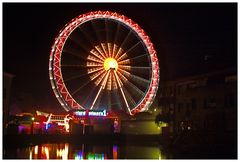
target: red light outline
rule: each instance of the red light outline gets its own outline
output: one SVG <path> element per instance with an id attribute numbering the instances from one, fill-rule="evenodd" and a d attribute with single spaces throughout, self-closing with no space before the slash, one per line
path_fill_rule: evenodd
<path id="1" fill-rule="evenodd" d="M 158 59 L 152 43 L 147 35 L 141 27 L 133 21 L 125 16 L 119 14 L 115 12 L 105 11 L 97 11 L 93 12 L 89 12 L 85 14 L 82 14 L 73 19 L 61 30 L 56 38 L 51 51 L 49 65 L 49 72 L 51 84 L 54 92 L 58 100 L 67 112 L 70 110 L 68 105 L 73 109 L 85 109 L 78 103 L 77 103 L 68 91 L 65 85 L 63 80 L 60 66 L 63 47 L 70 34 L 74 31 L 76 27 L 87 21 L 98 18 L 109 18 L 114 19 L 123 23 L 135 31 L 145 44 L 150 55 L 152 66 L 152 79 L 148 90 L 145 96 L 142 100 L 136 107 L 131 110 L 131 114 L 133 115 L 141 111 L 146 110 L 150 106 L 154 99 L 158 88 L 159 78 L 159 72 Z"/>

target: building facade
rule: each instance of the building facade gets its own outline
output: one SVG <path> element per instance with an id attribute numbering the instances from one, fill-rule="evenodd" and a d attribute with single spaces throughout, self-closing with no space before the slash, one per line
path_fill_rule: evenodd
<path id="1" fill-rule="evenodd" d="M 14 75 L 6 72 L 4 72 L 3 75 L 3 119 L 4 123 L 3 124 L 4 128 L 3 130 L 5 135 L 6 130 L 5 132 L 6 124 L 8 119 L 9 113 L 9 107 L 11 92 L 12 80 L 14 77 Z"/>
<path id="2" fill-rule="evenodd" d="M 159 101 L 160 113 L 165 114 L 171 115 L 171 119 L 169 126 L 170 132 L 178 133 L 185 130 L 193 130 L 216 131 L 237 131 L 237 76 L 236 71 L 229 69 L 231 70 L 218 71 L 179 79 L 160 83 L 159 92 L 160 90 Z"/>

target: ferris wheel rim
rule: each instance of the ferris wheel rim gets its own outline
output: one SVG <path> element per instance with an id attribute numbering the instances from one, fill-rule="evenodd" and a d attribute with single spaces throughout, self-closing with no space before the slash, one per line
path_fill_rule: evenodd
<path id="1" fill-rule="evenodd" d="M 123 15 L 121 15 L 115 12 L 105 11 L 97 11 L 93 12 L 89 12 L 85 14 L 82 14 L 73 19 L 68 23 L 65 26 L 59 33 L 55 40 L 51 51 L 49 63 L 49 71 L 50 79 L 53 91 L 54 91 L 55 95 L 60 103 L 64 108 L 67 111 L 71 110 L 68 105 L 70 104 L 71 108 L 82 109 L 86 109 L 78 103 L 71 95 L 68 91 L 65 84 L 63 79 L 60 65 L 61 63 L 61 57 L 63 48 L 70 35 L 77 27 L 86 22 L 95 19 L 112 19 L 125 25 L 135 32 L 147 48 L 148 53 L 150 57 L 152 70 L 151 81 L 147 91 L 144 96 L 138 105 L 132 109 L 130 113 L 134 114 L 141 111 L 146 110 L 150 106 L 154 99 L 158 88 L 159 78 L 159 69 L 157 56 L 152 43 L 147 35 L 141 27 L 130 19 Z"/>

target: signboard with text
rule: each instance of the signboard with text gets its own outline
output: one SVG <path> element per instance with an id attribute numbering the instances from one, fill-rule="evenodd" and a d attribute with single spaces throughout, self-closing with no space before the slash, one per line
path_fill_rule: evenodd
<path id="1" fill-rule="evenodd" d="M 90 116 L 95 117 L 106 117 L 107 115 L 107 114 L 106 110 L 80 110 L 76 111 L 72 114 L 76 116 L 81 116 L 82 117 L 87 116 L 92 117 Z"/>

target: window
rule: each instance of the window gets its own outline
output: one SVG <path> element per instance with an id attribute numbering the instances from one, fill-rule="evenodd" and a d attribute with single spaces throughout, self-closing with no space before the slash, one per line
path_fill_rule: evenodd
<path id="1" fill-rule="evenodd" d="M 216 108 L 217 104 L 216 103 L 216 99 L 214 98 L 210 98 L 206 99 L 205 97 L 204 102 L 204 107 L 205 109 L 212 108 Z"/>
<path id="2" fill-rule="evenodd" d="M 178 112 L 182 112 L 181 111 L 183 108 L 183 103 L 178 103 Z"/>
<path id="3" fill-rule="evenodd" d="M 170 87 L 170 96 L 174 96 L 174 88 L 172 87 Z"/>
<path id="4" fill-rule="evenodd" d="M 192 98 L 191 101 L 191 103 L 192 109 L 196 109 L 197 108 L 196 99 Z"/>
<path id="5" fill-rule="evenodd" d="M 177 94 L 180 95 L 181 93 L 181 86 L 179 86 L 181 85 L 177 86 Z"/>

